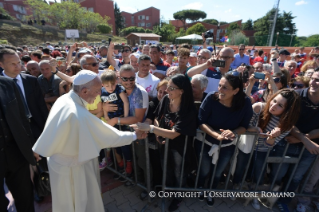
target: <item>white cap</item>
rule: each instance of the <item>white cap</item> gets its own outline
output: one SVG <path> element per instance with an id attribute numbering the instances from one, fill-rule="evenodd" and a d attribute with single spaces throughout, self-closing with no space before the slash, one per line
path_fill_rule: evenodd
<path id="1" fill-rule="evenodd" d="M 197 57 L 197 54 L 195 52 L 191 52 L 190 55 L 190 57 Z"/>
<path id="2" fill-rule="evenodd" d="M 174 47 L 174 45 L 170 45 L 170 47 Z"/>
<path id="3" fill-rule="evenodd" d="M 77 73 L 74 79 L 73 84 L 76 85 L 82 85 L 87 83 L 91 81 L 97 77 L 98 75 L 93 72 L 89 70 L 81 70 L 81 71 Z"/>
<path id="4" fill-rule="evenodd" d="M 129 55 L 129 57 L 130 59 L 132 55 L 133 56 L 137 58 L 138 59 L 140 55 L 141 54 L 135 53 L 133 53 Z"/>

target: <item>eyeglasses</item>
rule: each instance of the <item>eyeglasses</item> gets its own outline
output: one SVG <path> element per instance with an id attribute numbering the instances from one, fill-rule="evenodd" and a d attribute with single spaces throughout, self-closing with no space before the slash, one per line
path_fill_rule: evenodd
<path id="1" fill-rule="evenodd" d="M 293 82 L 292 87 L 303 88 L 305 86 L 302 84 L 294 83 Z"/>
<path id="2" fill-rule="evenodd" d="M 126 52 L 127 53 L 131 51 L 127 49 L 126 50 L 122 50 L 122 53 Z"/>
<path id="3" fill-rule="evenodd" d="M 273 79 L 275 83 L 279 83 L 280 82 L 280 78 L 273 78 Z"/>
<path id="4" fill-rule="evenodd" d="M 129 81 L 127 80 L 131 81 L 135 81 L 135 77 L 119 77 L 125 82 Z"/>
<path id="5" fill-rule="evenodd" d="M 240 51 L 244 51 L 246 49 L 239 49 Z"/>
<path id="6" fill-rule="evenodd" d="M 221 56 L 218 58 L 225 60 L 226 60 L 234 57 L 226 56 Z"/>
<path id="7" fill-rule="evenodd" d="M 177 89 L 181 89 L 180 88 L 169 86 L 167 88 L 168 91 L 173 91 Z"/>
<path id="8" fill-rule="evenodd" d="M 288 66 L 288 68 L 296 68 L 296 66 Z"/>
<path id="9" fill-rule="evenodd" d="M 201 56 L 196 57 L 200 60 L 207 60 L 209 59 Z"/>
<path id="10" fill-rule="evenodd" d="M 90 63 L 85 65 L 90 65 L 94 67 L 98 65 L 100 63 Z"/>

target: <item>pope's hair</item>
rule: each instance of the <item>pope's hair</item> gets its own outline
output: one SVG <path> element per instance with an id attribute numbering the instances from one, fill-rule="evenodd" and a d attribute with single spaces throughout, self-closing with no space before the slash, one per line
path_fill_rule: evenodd
<path id="1" fill-rule="evenodd" d="M 98 76 L 96 77 L 92 80 L 84 84 L 80 85 L 74 85 L 73 83 L 72 87 L 74 92 L 78 94 L 82 91 L 81 90 L 85 88 L 90 89 L 96 82 L 97 80 L 101 81 L 100 80 Z"/>

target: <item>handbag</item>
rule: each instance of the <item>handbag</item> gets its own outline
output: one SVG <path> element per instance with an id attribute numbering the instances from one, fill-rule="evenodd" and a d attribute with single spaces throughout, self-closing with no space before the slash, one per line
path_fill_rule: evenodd
<path id="1" fill-rule="evenodd" d="M 43 157 L 42 160 L 37 162 L 36 166 L 37 170 L 38 171 L 34 171 L 34 186 L 36 194 L 40 197 L 42 197 L 47 196 L 51 194 L 50 181 L 49 173 L 48 170 L 45 157 L 44 159 Z"/>
<path id="2" fill-rule="evenodd" d="M 240 150 L 246 154 L 250 153 L 252 149 L 254 142 L 256 142 L 255 138 L 258 139 L 258 135 L 257 137 L 254 135 L 241 135 L 239 139 L 238 147 Z M 258 126 L 260 113 L 261 113 L 263 109 L 263 105 L 264 104 L 260 103 L 260 110 L 257 116 L 257 120 L 255 126 L 256 127 Z"/>

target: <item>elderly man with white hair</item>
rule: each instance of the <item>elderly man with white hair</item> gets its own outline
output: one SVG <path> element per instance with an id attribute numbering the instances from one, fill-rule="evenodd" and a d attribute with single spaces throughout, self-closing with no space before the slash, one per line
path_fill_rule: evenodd
<path id="1" fill-rule="evenodd" d="M 205 76 L 201 74 L 197 74 L 193 76 L 191 82 L 193 93 L 194 101 L 197 101 L 202 102 L 205 98 L 207 94 L 205 91 L 207 87 L 208 83 L 208 78 Z"/>
<path id="2" fill-rule="evenodd" d="M 75 77 L 73 83 L 73 90 L 59 98 L 52 108 L 48 118 L 43 132 L 33 147 L 33 151 L 45 157 L 49 157 L 48 161 L 48 165 L 50 173 L 50 178 L 52 198 L 52 207 L 53 211 L 83 212 L 100 212 L 104 211 L 104 207 L 101 196 L 100 178 L 97 158 L 101 149 L 127 145 L 137 138 L 142 139 L 146 137 L 146 134 L 141 132 L 121 132 L 105 123 L 97 117 L 92 115 L 86 108 L 86 104 L 92 104 L 97 96 L 101 93 L 101 88 L 102 84 L 97 74 L 87 70 L 82 70 Z"/>

